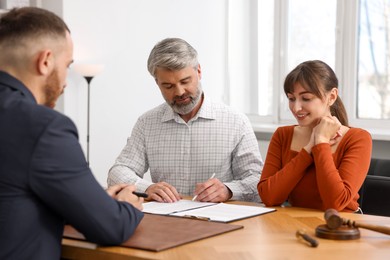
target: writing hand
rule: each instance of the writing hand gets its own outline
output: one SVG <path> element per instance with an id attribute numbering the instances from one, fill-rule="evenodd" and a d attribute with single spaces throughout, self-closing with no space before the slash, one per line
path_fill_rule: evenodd
<path id="1" fill-rule="evenodd" d="M 201 183 L 196 184 L 196 188 L 193 194 L 197 195 L 197 199 L 196 200 L 204 202 L 223 202 L 229 200 L 232 196 L 230 189 L 219 180 L 217 178 L 213 178 Z"/>
<path id="2" fill-rule="evenodd" d="M 124 201 L 131 204 L 132 205 L 136 208 L 142 211 L 143 209 L 142 203 L 144 202 L 144 199 L 133 194 L 133 193 L 136 189 L 135 185 L 123 184 L 118 184 L 116 185 L 110 186 L 106 191 L 111 197 L 119 201 Z"/>
<path id="3" fill-rule="evenodd" d="M 148 198 L 159 202 L 166 202 L 170 203 L 175 202 L 181 199 L 181 197 L 177 191 L 176 188 L 169 184 L 165 182 L 160 182 L 151 185 L 147 188 L 146 193 L 148 194 Z"/>

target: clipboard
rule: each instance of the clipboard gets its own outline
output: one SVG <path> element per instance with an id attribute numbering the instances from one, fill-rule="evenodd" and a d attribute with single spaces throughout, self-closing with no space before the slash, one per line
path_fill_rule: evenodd
<path id="1" fill-rule="evenodd" d="M 237 225 L 193 219 L 179 217 L 150 214 L 146 213 L 131 238 L 119 246 L 121 246 L 157 252 L 192 242 L 243 228 L 243 225 Z M 66 225 L 64 229 L 63 237 L 82 240 L 86 240 L 83 235 L 70 225 Z"/>

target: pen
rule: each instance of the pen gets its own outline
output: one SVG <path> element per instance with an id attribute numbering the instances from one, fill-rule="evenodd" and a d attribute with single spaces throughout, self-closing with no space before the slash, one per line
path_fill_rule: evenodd
<path id="1" fill-rule="evenodd" d="M 133 191 L 133 194 L 139 197 L 147 198 L 148 196 L 148 194 L 140 192 Z"/>
<path id="2" fill-rule="evenodd" d="M 209 179 L 213 179 L 215 177 L 215 173 L 213 173 Z M 195 201 L 198 195 L 195 195 L 192 199 L 192 201 Z"/>

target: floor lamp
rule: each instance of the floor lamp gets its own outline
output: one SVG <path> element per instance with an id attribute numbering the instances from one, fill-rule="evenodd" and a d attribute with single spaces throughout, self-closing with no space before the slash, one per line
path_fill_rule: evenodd
<path id="1" fill-rule="evenodd" d="M 100 74 L 103 69 L 103 65 L 99 64 L 75 64 L 74 63 L 73 68 L 77 73 L 81 75 L 86 79 L 88 88 L 87 91 L 87 142 L 86 159 L 89 166 L 89 156 L 90 130 L 90 85 L 92 80 L 96 75 Z"/>

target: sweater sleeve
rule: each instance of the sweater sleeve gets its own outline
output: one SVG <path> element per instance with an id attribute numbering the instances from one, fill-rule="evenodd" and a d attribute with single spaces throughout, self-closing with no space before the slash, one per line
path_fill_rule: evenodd
<path id="1" fill-rule="evenodd" d="M 307 167 L 311 164 L 313 160 L 306 150 L 302 149 L 295 157 L 288 161 L 287 155 L 290 149 L 288 139 L 285 132 L 286 128 L 278 128 L 272 137 L 268 150 L 262 174 L 257 187 L 260 196 L 263 202 L 267 206 L 274 206 L 282 204 L 287 200 L 289 195 L 294 188 L 304 175 Z"/>
<path id="2" fill-rule="evenodd" d="M 313 147 L 312 152 L 315 164 L 317 183 L 322 200 L 324 209 L 333 208 L 340 211 L 345 209 L 353 200 L 362 185 L 367 174 L 371 158 L 372 144 L 372 140 L 370 135 L 367 131 L 360 129 L 354 129 L 352 128 L 348 131 L 353 131 L 347 138 L 337 149 L 335 153 L 335 159 L 333 158 L 330 145 L 323 143 L 317 145 Z M 351 210 L 355 209 L 359 206 L 356 201 Z"/>

